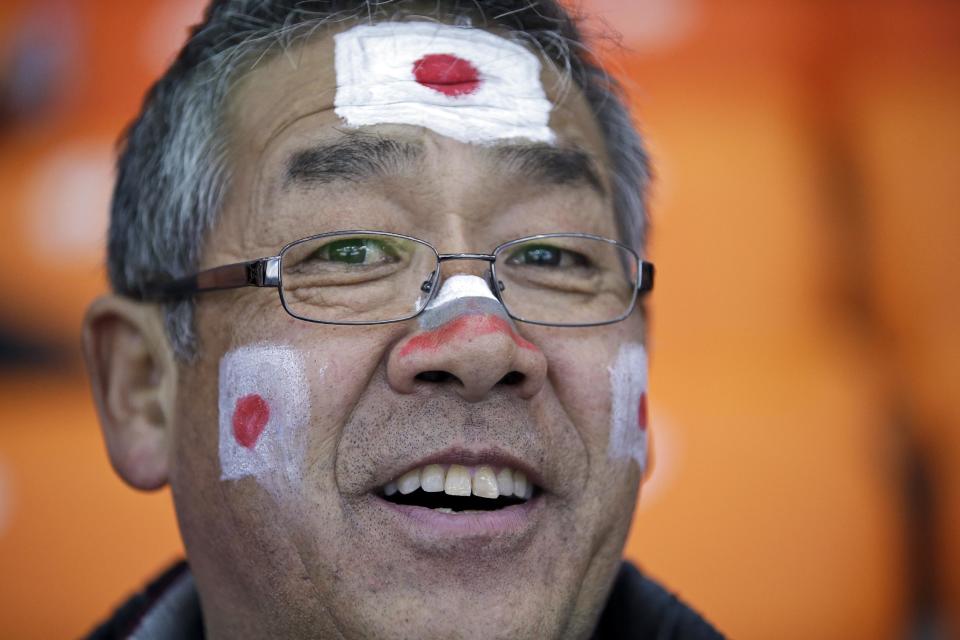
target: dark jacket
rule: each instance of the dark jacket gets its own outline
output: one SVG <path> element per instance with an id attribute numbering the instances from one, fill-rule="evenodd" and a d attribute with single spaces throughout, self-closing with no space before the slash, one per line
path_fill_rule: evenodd
<path id="1" fill-rule="evenodd" d="M 593 638 L 597 640 L 641 639 L 660 640 L 711 640 L 724 638 L 695 612 L 658 584 L 642 574 L 630 563 L 624 561 Z M 94 640 L 132 639 L 137 640 L 203 640 L 204 634 L 200 606 L 192 576 L 186 563 L 179 562 L 120 607 L 111 618 L 95 629 L 89 637 Z"/>

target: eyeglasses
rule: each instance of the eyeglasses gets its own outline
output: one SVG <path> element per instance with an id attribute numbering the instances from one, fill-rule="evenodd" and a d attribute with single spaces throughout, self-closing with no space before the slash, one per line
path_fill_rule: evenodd
<path id="1" fill-rule="evenodd" d="M 654 264 L 640 260 L 636 252 L 615 240 L 583 233 L 550 233 L 515 239 L 497 246 L 490 254 L 459 253 L 442 255 L 430 244 L 414 237 L 382 231 L 353 230 L 324 233 L 297 240 L 284 246 L 278 255 L 212 268 L 188 277 L 144 286 L 134 295 L 142 300 L 167 301 L 186 298 L 196 293 L 243 287 L 277 287 L 284 310 L 295 318 L 315 323 L 360 325 L 398 322 L 414 318 L 426 308 L 439 289 L 441 263 L 456 260 L 480 260 L 489 263 L 485 278 L 493 294 L 515 321 L 554 326 L 594 326 L 622 321 L 632 312 L 638 296 L 653 290 Z"/>

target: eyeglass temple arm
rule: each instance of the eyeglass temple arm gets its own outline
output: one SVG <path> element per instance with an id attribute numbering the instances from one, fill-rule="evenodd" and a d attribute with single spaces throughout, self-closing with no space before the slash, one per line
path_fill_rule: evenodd
<path id="1" fill-rule="evenodd" d="M 279 256 L 274 256 L 238 263 L 230 264 L 209 269 L 193 275 L 165 282 L 148 283 L 135 293 L 136 298 L 146 301 L 162 301 L 182 299 L 198 292 L 237 288 L 250 286 L 261 287 L 277 287 L 279 283 Z"/>
<path id="2" fill-rule="evenodd" d="M 655 275 L 655 269 L 654 264 L 646 261 L 640 261 L 640 280 L 637 289 L 639 295 L 645 295 L 653 290 Z"/>

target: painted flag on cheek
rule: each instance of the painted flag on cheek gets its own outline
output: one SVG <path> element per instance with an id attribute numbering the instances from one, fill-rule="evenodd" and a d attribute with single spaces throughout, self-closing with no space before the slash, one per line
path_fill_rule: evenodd
<path id="1" fill-rule="evenodd" d="M 520 44 L 480 29 L 423 22 L 385 22 L 374 25 L 359 25 L 335 36 L 335 62 L 337 81 L 335 112 L 350 127 L 389 123 L 423 126 L 443 135 L 468 143 L 487 143 L 503 139 L 520 138 L 553 144 L 555 135 L 547 125 L 552 105 L 547 98 L 540 79 L 541 63 L 535 54 Z"/>
<path id="2" fill-rule="evenodd" d="M 647 425 L 647 404 L 648 362 L 646 350 L 641 344 L 629 343 L 621 346 L 613 366 L 609 368 L 612 395 L 611 414 L 611 429 L 607 455 L 611 458 L 633 458 L 639 466 L 641 474 L 646 470 L 648 437 Z"/>
<path id="3" fill-rule="evenodd" d="M 309 391 L 301 354 L 290 347 L 258 344 L 238 348 L 226 354 L 220 362 L 219 377 L 219 453 L 222 480 L 233 480 L 248 476 L 262 478 L 266 475 L 281 477 L 295 474 L 303 455 L 302 441 L 310 420 Z"/>

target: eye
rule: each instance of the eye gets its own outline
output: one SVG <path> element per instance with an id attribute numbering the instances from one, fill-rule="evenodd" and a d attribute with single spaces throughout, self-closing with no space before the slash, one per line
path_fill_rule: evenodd
<path id="1" fill-rule="evenodd" d="M 387 242 L 376 238 L 364 237 L 353 237 L 330 242 L 322 246 L 312 253 L 309 258 L 317 260 L 344 264 L 363 265 L 370 266 L 398 261 L 399 256 L 396 250 Z"/>
<path id="2" fill-rule="evenodd" d="M 525 245 L 512 252 L 507 260 L 507 264 L 522 266 L 554 267 L 565 268 L 590 266 L 590 260 L 582 254 L 576 252 L 545 244 L 538 244 L 534 245 Z"/>

